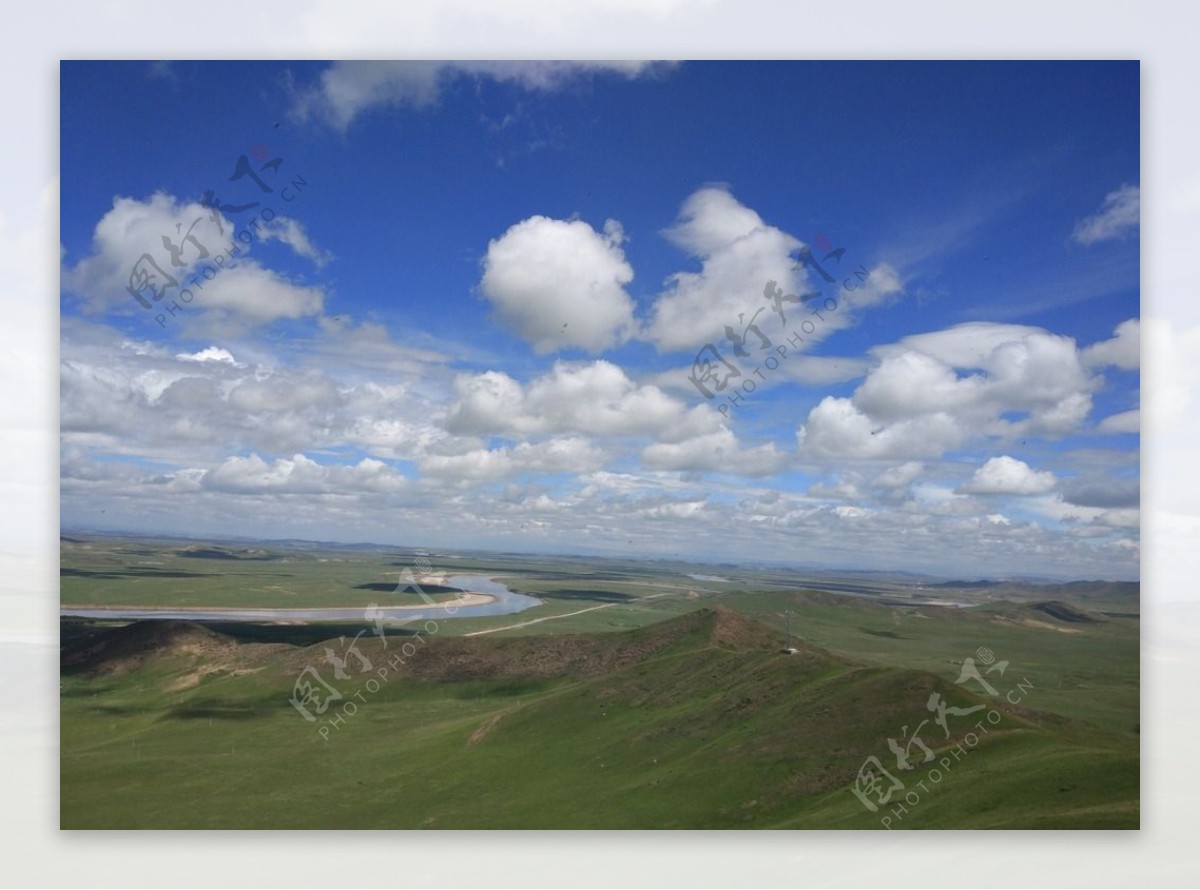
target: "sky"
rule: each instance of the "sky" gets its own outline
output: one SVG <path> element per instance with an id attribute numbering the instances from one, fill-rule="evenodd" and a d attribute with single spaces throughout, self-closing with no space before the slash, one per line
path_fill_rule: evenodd
<path id="1" fill-rule="evenodd" d="M 63 62 L 60 93 L 61 521 L 64 529 L 374 542 L 422 547 L 584 553 L 928 573 L 945 577 L 1139 578 L 1139 67 L 1137 62 L 902 63 L 476 62 L 454 63 Z"/>

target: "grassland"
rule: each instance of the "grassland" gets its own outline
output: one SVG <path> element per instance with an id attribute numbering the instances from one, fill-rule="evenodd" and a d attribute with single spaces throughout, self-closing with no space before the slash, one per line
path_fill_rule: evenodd
<path id="1" fill-rule="evenodd" d="M 887 740 L 933 716 L 925 707 L 931 693 L 960 708 L 988 705 L 970 719 L 949 717 L 950 738 L 930 722 L 921 734 L 939 760 L 952 758 L 943 778 L 891 828 L 1126 828 L 1138 825 L 1138 605 L 1125 588 L 965 587 L 951 595 L 977 598 L 974 609 L 924 605 L 908 580 L 804 578 L 792 572 L 509 556 L 428 554 L 435 568 L 501 577 L 515 590 L 540 596 L 545 605 L 514 615 L 444 621 L 424 640 L 400 630 L 385 643 L 367 633 L 357 645 L 377 670 L 410 644 L 411 655 L 371 692 L 362 674 L 336 684 L 355 713 L 332 711 L 310 724 L 289 702 L 298 674 L 311 665 L 330 675 L 322 655 L 364 626 L 63 621 L 62 827 L 445 828 L 879 828 L 886 809 L 871 814 L 848 789 L 867 756 L 892 763 Z M 121 605 L 137 585 L 142 605 L 277 606 L 296 595 L 308 606 L 343 605 L 342 597 L 412 563 L 415 553 L 207 545 L 235 556 L 180 556 L 181 542 L 101 540 L 64 544 L 63 568 L 117 576 L 64 575 L 63 602 Z M 1026 681 L 1016 705 L 989 696 L 973 684 L 955 685 L 963 660 L 983 646 L 1009 667 L 988 677 L 1001 694 Z M 141 559 L 200 574 L 129 583 Z M 961 737 L 988 710 L 1001 718 L 970 747 Z M 783 636 L 784 613 L 790 613 L 793 638 Z M 273 592 L 269 576 L 294 594 Z M 904 779 L 926 776 L 924 764 Z"/>

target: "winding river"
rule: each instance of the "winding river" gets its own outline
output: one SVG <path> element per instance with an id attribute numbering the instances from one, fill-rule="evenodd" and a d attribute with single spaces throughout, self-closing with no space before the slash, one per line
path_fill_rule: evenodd
<path id="1" fill-rule="evenodd" d="M 221 622 L 294 622 L 340 620 L 373 620 L 377 617 L 399 621 L 480 617 L 518 613 L 543 603 L 540 599 L 510 591 L 505 585 L 486 576 L 470 575 L 457 575 L 446 578 L 445 586 L 459 589 L 468 600 L 467 604 L 455 606 L 455 600 L 435 606 L 411 607 L 387 607 L 382 601 L 368 618 L 366 608 L 320 608 L 298 609 L 279 608 L 255 609 L 184 608 L 180 609 L 82 608 L 60 608 L 60 617 L 126 620 L 166 619 Z"/>

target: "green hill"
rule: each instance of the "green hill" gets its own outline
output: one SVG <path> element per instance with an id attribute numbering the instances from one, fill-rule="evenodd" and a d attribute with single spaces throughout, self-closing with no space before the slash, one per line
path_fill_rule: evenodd
<path id="1" fill-rule="evenodd" d="M 1138 826 L 1137 738 L 1035 710 L 1037 689 L 1026 690 L 1019 705 L 975 693 L 931 672 L 866 665 L 803 642 L 790 656 L 783 635 L 734 611 L 701 609 L 634 631 L 593 635 L 409 640 L 361 637 L 357 647 L 373 668 L 347 665 L 342 698 L 324 716 L 343 715 L 340 724 L 306 721 L 288 701 L 298 674 L 311 665 L 332 681 L 324 650 L 343 651 L 338 639 L 310 646 L 246 643 L 185 622 L 141 623 L 71 637 L 63 647 L 61 819 L 63 828 L 875 828 L 910 793 L 908 811 L 891 816 L 891 828 L 1125 828 Z M 861 766 L 874 755 L 908 786 L 874 814 L 849 791 Z M 897 770 L 886 740 L 929 719 L 920 734 L 935 756 L 908 772 Z M 948 716 L 949 740 L 925 705 L 934 694 L 953 709 L 985 708 L 964 717 Z M 1017 687 L 1019 675 L 996 683 L 999 692 Z M 927 770 L 945 764 L 934 784 Z"/>

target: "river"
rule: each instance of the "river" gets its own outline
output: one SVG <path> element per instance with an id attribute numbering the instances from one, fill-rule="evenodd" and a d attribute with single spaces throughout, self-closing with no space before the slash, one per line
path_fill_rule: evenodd
<path id="1" fill-rule="evenodd" d="M 136 609 L 72 608 L 60 609 L 60 617 L 125 620 L 166 619 L 215 622 L 238 621 L 258 622 L 351 620 L 368 621 L 365 608 L 320 608 L 298 609 L 277 608 L 259 609 L 184 608 L 180 609 Z M 480 617 L 518 613 L 543 603 L 540 599 L 511 591 L 505 585 L 486 576 L 470 575 L 456 575 L 447 578 L 444 586 L 456 588 L 467 594 L 481 594 L 490 598 L 487 602 L 455 607 L 453 601 L 440 605 L 418 608 L 388 607 L 381 602 L 373 614 L 400 621 Z"/>

